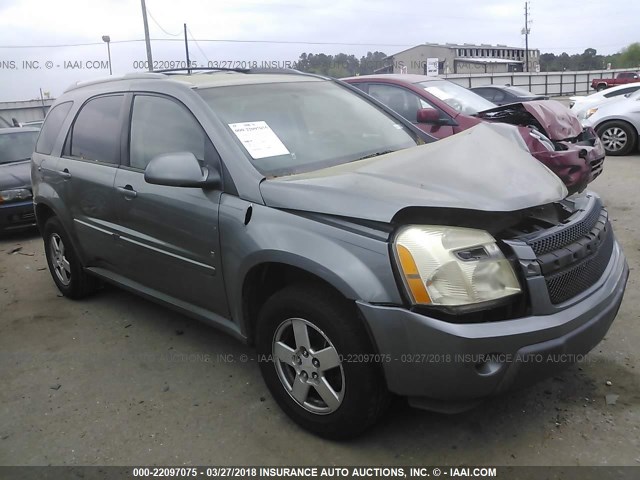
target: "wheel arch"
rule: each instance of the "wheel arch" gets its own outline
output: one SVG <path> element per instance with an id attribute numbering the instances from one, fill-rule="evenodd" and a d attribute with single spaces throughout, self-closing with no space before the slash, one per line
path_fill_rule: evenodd
<path id="1" fill-rule="evenodd" d="M 36 223 L 42 236 L 44 233 L 44 226 L 49 219 L 53 216 L 57 216 L 56 212 L 52 207 L 47 204 L 42 202 L 38 202 L 35 206 Z"/>
<path id="2" fill-rule="evenodd" d="M 637 136 L 640 135 L 640 130 L 632 123 L 628 120 L 616 117 L 607 117 L 598 122 L 600 123 L 593 127 L 596 132 L 602 127 L 606 124 L 612 122 L 618 122 L 626 124 L 630 126 Z"/>
<path id="3" fill-rule="evenodd" d="M 79 243 L 76 239 L 73 232 L 69 231 L 65 224 L 65 217 L 54 207 L 49 203 L 45 201 L 38 201 L 34 206 L 34 210 L 36 218 L 36 223 L 42 237 L 44 238 L 44 228 L 47 221 L 54 216 L 61 220 L 62 225 L 69 237 L 71 243 L 79 258 L 82 265 L 85 264 L 84 258 L 84 253 Z"/>
<path id="4" fill-rule="evenodd" d="M 356 293 L 346 282 L 321 266 L 307 259 L 299 259 L 298 263 L 294 259 L 262 261 L 253 265 L 244 276 L 242 284 L 242 328 L 249 343 L 254 344 L 257 319 L 260 310 L 269 297 L 278 291 L 292 284 L 305 284 L 313 287 L 327 289 L 343 299 L 346 305 L 353 309 L 354 317 L 363 324 L 367 331 L 372 345 L 377 349 L 373 336 L 364 320 L 360 316 L 359 311 L 355 303 Z M 304 265 L 310 262 L 314 265 Z"/>

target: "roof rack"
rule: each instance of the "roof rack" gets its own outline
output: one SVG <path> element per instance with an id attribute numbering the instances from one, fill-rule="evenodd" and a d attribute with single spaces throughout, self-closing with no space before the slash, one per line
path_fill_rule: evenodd
<path id="1" fill-rule="evenodd" d="M 142 79 L 148 80 L 149 79 L 160 79 L 165 78 L 163 75 L 159 75 L 154 72 L 135 72 L 117 76 L 104 77 L 92 80 L 80 81 L 75 82 L 65 89 L 63 93 L 78 89 L 83 87 L 105 83 L 115 82 L 123 80 Z"/>
<path id="2" fill-rule="evenodd" d="M 192 71 L 197 72 L 206 72 L 227 71 L 231 71 L 241 73 L 249 73 L 250 69 L 233 68 L 229 68 L 199 67 L 192 67 L 190 68 L 176 68 L 170 69 L 154 70 L 153 74 L 154 73 L 171 74 L 175 74 L 187 72 L 189 75 Z"/>
<path id="3" fill-rule="evenodd" d="M 212 67 L 194 67 L 190 68 L 180 68 L 156 70 L 152 73 L 170 74 L 168 75 L 184 73 L 190 74 L 192 71 L 198 73 L 233 72 L 249 74 L 294 74 L 310 76 L 320 76 L 324 78 L 324 76 L 318 75 L 312 73 L 304 72 L 290 68 L 234 68 Z"/>

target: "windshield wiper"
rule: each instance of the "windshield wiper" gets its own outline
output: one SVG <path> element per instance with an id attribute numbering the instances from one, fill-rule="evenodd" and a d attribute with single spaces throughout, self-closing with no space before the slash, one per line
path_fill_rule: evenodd
<path id="1" fill-rule="evenodd" d="M 354 161 L 362 160 L 379 156 L 395 152 L 397 150 L 389 150 L 385 151 L 382 151 L 367 155 L 359 158 Z"/>

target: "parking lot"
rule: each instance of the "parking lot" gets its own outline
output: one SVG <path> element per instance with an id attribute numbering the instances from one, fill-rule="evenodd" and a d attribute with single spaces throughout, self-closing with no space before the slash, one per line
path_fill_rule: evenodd
<path id="1" fill-rule="evenodd" d="M 640 155 L 607 158 L 603 175 L 590 186 L 603 197 L 632 270 L 622 308 L 606 339 L 581 363 L 534 387 L 489 400 L 470 412 L 449 416 L 413 410 L 399 398 L 381 423 L 361 438 L 343 443 L 324 441 L 300 429 L 285 416 L 271 398 L 259 374 L 253 351 L 220 332 L 111 286 L 85 301 L 73 302 L 60 296 L 47 269 L 41 240 L 35 231 L 0 239 L 0 465 L 122 465 L 151 464 L 167 465 L 316 464 L 354 465 L 363 464 L 604 465 L 640 465 L 640 299 L 637 272 L 640 262 L 640 219 L 637 212 L 640 177 Z"/>

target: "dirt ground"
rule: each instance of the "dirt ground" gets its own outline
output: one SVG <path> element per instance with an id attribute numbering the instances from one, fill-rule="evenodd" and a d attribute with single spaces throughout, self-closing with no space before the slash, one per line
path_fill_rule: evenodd
<path id="1" fill-rule="evenodd" d="M 640 155 L 607 159 L 604 174 L 591 186 L 604 198 L 632 270 L 623 306 L 608 335 L 585 362 L 531 388 L 495 398 L 469 412 L 450 416 L 413 410 L 398 400 L 382 422 L 363 437 L 343 444 L 321 440 L 298 428 L 282 413 L 271 398 L 253 361 L 241 361 L 254 352 L 220 332 L 116 288 L 109 288 L 87 300 L 76 302 L 60 297 L 46 267 L 41 239 L 34 232 L 0 240 L 0 465 L 233 465 L 252 464 L 293 465 L 316 464 L 343 465 L 445 464 L 490 465 L 640 465 L 640 298 L 637 272 L 640 265 L 640 217 L 637 210 L 640 185 Z M 619 395 L 615 404 L 607 405 L 605 395 Z"/>

